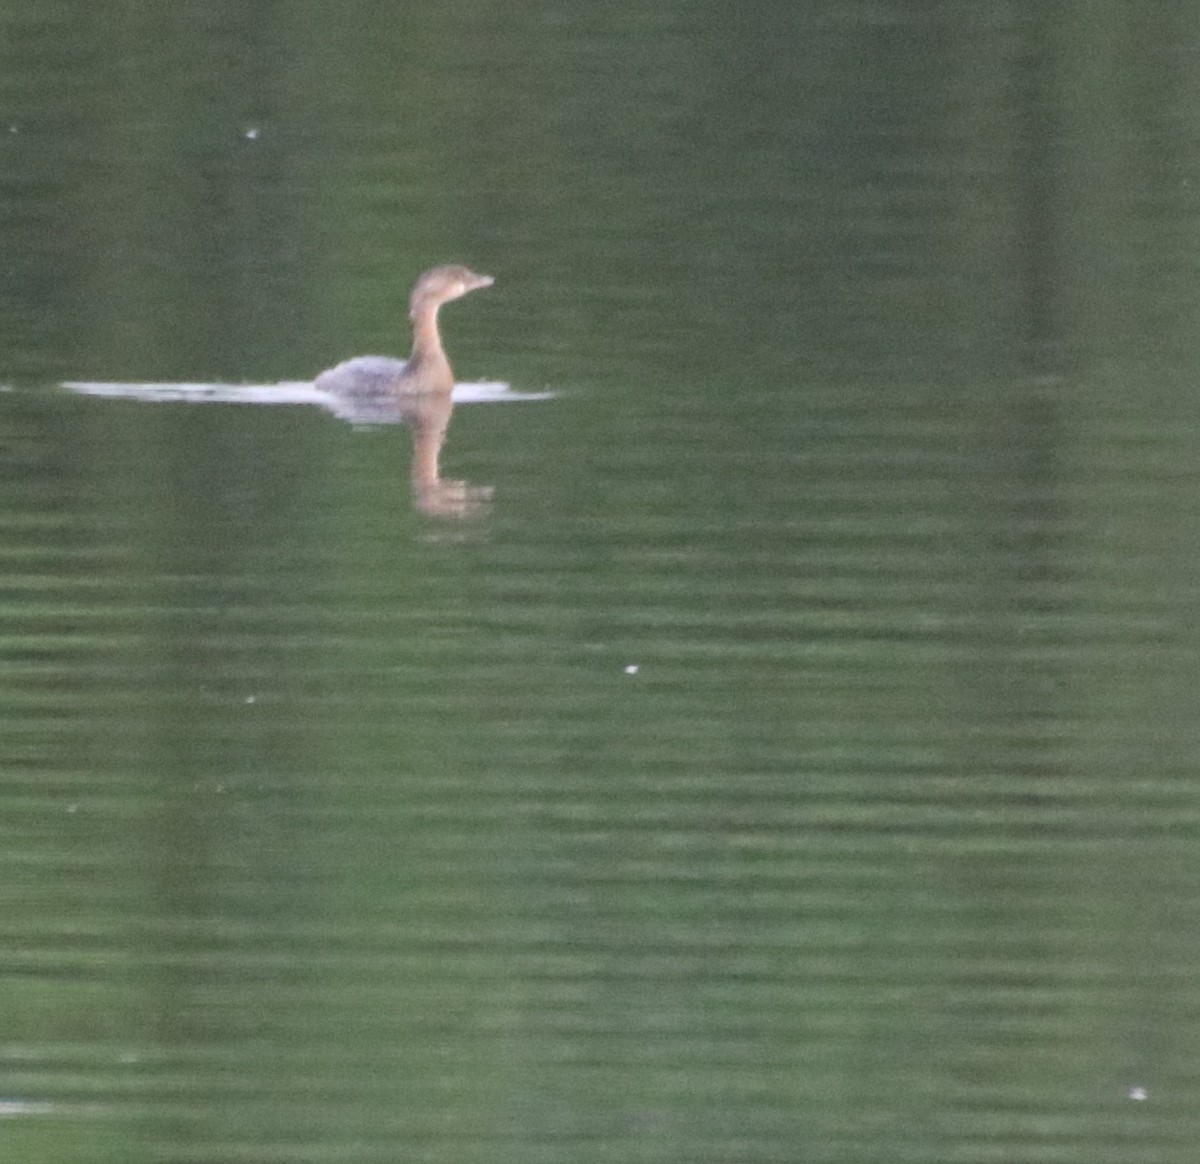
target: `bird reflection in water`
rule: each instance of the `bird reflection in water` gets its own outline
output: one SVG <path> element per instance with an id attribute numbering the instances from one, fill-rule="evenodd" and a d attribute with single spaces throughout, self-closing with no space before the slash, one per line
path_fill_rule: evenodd
<path id="1" fill-rule="evenodd" d="M 338 417 L 357 427 L 365 428 L 388 424 L 405 424 L 410 431 L 412 446 L 410 476 L 415 508 L 430 516 L 460 518 L 474 516 L 486 510 L 494 495 L 493 486 L 472 485 L 464 481 L 441 476 L 439 462 L 454 405 L 450 393 L 409 393 L 371 401 L 338 396 L 329 407 Z"/>

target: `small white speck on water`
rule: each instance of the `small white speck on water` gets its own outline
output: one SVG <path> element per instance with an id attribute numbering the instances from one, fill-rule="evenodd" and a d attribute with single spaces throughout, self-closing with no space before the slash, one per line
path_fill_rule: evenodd
<path id="1" fill-rule="evenodd" d="M 633 675 L 638 673 L 640 667 L 636 664 L 630 664 L 625 666 L 624 673 L 628 675 Z"/>
<path id="2" fill-rule="evenodd" d="M 1141 1086 L 1130 1086 L 1127 1091 L 1127 1096 L 1130 1100 L 1139 1101 L 1144 1101 L 1148 1099 L 1148 1092 L 1146 1088 Z"/>
<path id="3" fill-rule="evenodd" d="M 254 705 L 256 702 L 256 695 L 250 695 L 246 697 L 244 701 L 246 705 Z"/>
<path id="4" fill-rule="evenodd" d="M 7 131 L 11 134 L 15 134 L 19 133 L 19 128 L 17 124 L 10 124 Z"/>
<path id="5" fill-rule="evenodd" d="M 257 140 L 259 136 L 260 130 L 254 126 L 245 131 L 244 136 L 247 140 Z"/>

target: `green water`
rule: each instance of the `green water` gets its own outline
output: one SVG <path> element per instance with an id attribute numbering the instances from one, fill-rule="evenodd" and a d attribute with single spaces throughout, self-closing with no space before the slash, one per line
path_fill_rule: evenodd
<path id="1" fill-rule="evenodd" d="M 1197 397 L 1200 17 L 1188 3 L 955 6 L 842 0 L 801 3 L 80 4 L 10 2 L 0 17 L 0 384 L 0 857 L 0 1157 L 24 1163 L 445 1162 L 714 1164 L 998 1161 L 1191 1164 L 1199 1137 L 1200 869 Z M 550 402 L 458 408 L 443 459 L 446 473 L 496 488 L 491 509 L 461 522 L 414 511 L 403 430 L 356 431 L 313 409 L 140 403 L 68 396 L 61 379 L 265 381 L 304 377 L 357 352 L 405 353 L 407 289 L 422 268 L 467 261 L 498 282 L 442 313 L 458 375 L 558 393 Z"/>

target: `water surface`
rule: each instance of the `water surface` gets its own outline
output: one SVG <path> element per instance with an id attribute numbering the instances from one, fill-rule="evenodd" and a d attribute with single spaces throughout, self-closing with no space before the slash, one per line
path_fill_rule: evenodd
<path id="1" fill-rule="evenodd" d="M 1196 18 L 1186 4 L 1065 11 L 1013 3 L 970 14 L 895 3 L 585 5 L 445 3 L 394 17 L 371 6 L 189 4 L 138 11 L 14 2 L 0 21 L 0 432 L 3 976 L 0 1137 L 24 1161 L 647 1161 L 1189 1161 L 1195 1156 L 1198 860 L 1195 418 Z M 496 272 L 496 287 L 442 314 L 456 373 L 554 399 L 455 412 L 445 471 L 495 488 L 492 508 L 467 520 L 433 519 L 412 506 L 402 430 L 355 431 L 317 410 L 73 397 L 61 381 L 260 383 L 303 379 L 356 352 L 404 353 L 406 291 L 420 269 L 449 260 Z"/>

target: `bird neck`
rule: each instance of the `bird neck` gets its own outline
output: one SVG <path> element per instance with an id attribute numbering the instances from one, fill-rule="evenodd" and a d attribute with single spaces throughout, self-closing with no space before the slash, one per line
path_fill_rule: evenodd
<path id="1" fill-rule="evenodd" d="M 415 363 L 446 361 L 440 337 L 437 318 L 439 304 L 435 302 L 423 302 L 414 307 L 411 314 L 413 329 L 413 345 L 411 359 Z"/>
<path id="2" fill-rule="evenodd" d="M 437 322 L 438 302 L 419 302 L 411 312 L 413 328 L 413 345 L 405 376 L 409 391 L 449 394 L 453 388 L 453 374 L 441 343 Z"/>

